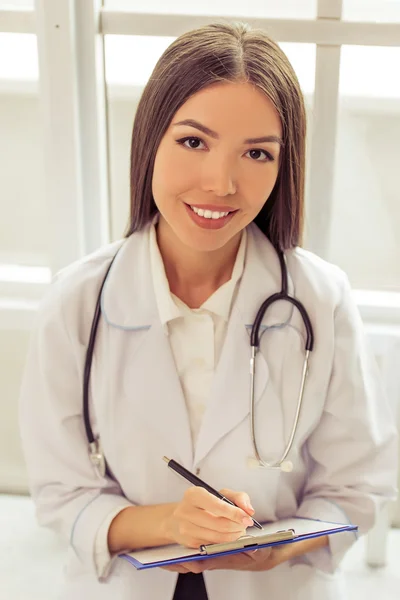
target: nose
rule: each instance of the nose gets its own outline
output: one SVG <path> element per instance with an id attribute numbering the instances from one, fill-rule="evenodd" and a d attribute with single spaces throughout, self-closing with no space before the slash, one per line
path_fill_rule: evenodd
<path id="1" fill-rule="evenodd" d="M 236 179 L 234 171 L 234 167 L 229 159 L 225 158 L 218 158 L 214 155 L 210 156 L 208 161 L 203 165 L 202 182 L 203 191 L 211 192 L 216 196 L 221 197 L 234 194 L 236 193 Z"/>

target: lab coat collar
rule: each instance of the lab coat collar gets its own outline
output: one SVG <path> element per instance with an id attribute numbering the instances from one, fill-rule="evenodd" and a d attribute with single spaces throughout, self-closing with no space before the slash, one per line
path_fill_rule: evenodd
<path id="1" fill-rule="evenodd" d="M 142 230 L 131 235 L 123 242 L 105 281 L 101 301 L 102 314 L 109 325 L 126 330 L 135 330 L 150 327 L 155 320 L 159 318 L 153 283 L 150 276 L 151 268 L 149 249 L 149 239 L 151 223 Z M 281 282 L 281 275 L 278 257 L 271 243 L 255 224 L 248 226 L 248 246 L 244 272 L 236 301 L 237 315 L 246 327 L 251 327 L 259 306 L 270 295 L 280 290 Z M 282 311 L 280 305 L 274 304 L 266 316 L 262 326 L 280 323 L 286 311 Z M 294 286 L 289 272 L 288 292 L 293 294 Z"/>
<path id="2" fill-rule="evenodd" d="M 144 228 L 128 237 L 123 243 L 106 278 L 102 293 L 101 304 L 102 313 L 106 322 L 110 325 L 123 330 L 134 330 L 148 328 L 158 317 L 158 313 L 152 280 L 150 276 L 151 268 L 149 250 L 149 234 L 151 223 Z"/>

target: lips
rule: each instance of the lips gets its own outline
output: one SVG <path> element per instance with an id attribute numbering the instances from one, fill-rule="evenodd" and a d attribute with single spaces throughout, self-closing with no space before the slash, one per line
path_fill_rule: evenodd
<path id="1" fill-rule="evenodd" d="M 200 206 L 193 204 L 194 208 L 200 208 L 205 211 L 227 213 L 227 215 L 214 219 L 198 215 L 191 207 L 191 205 L 184 203 L 185 209 L 188 215 L 193 222 L 202 229 L 215 230 L 220 229 L 227 225 L 234 216 L 238 209 L 232 209 L 232 207 L 224 207 L 212 205 L 202 205 Z"/>

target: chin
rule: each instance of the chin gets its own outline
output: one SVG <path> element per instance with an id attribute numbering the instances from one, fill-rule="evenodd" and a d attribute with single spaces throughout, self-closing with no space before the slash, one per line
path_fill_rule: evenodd
<path id="1" fill-rule="evenodd" d="M 211 231 L 205 236 L 203 232 L 198 235 L 186 231 L 184 235 L 179 236 L 184 245 L 193 250 L 199 252 L 214 252 L 224 247 L 235 235 L 225 235 L 218 231 Z"/>

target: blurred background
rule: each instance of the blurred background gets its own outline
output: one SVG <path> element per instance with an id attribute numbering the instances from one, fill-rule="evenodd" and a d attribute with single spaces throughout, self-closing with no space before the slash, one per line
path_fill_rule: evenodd
<path id="1" fill-rule="evenodd" d="M 138 0 L 0 0 L 0 523 L 3 533 L 0 543 L 0 587 L 6 585 L 6 598 L 53 599 L 61 574 L 59 542 L 35 528 L 18 432 L 17 407 L 20 380 L 34 315 L 55 271 L 95 248 L 122 237 L 127 222 L 129 201 L 129 153 L 132 124 L 141 92 L 159 56 L 177 35 L 216 19 L 241 20 L 266 30 L 281 46 L 294 66 L 306 99 L 308 122 L 306 197 L 307 210 L 305 247 L 343 268 L 349 276 L 395 414 L 399 415 L 400 389 L 400 0 L 198 0 L 147 0 L 145 6 Z M 400 581 L 393 557 L 400 552 L 399 532 L 391 527 L 400 525 L 400 505 L 394 504 L 346 563 L 354 594 L 378 585 L 382 598 L 397 598 Z M 33 539 L 39 544 L 46 561 L 39 555 L 25 584 L 9 573 L 18 561 L 29 556 Z"/>

